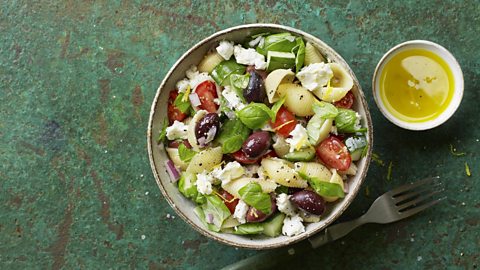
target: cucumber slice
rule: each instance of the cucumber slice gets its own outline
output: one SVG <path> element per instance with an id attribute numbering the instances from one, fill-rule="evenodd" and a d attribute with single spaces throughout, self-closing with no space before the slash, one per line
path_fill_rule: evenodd
<path id="1" fill-rule="evenodd" d="M 364 148 L 359 148 L 361 149 L 357 149 L 350 153 L 352 161 L 357 161 L 361 158 L 362 154 Z"/>
<path id="2" fill-rule="evenodd" d="M 284 157 L 286 160 L 294 162 L 299 161 L 310 161 L 314 159 L 315 155 L 315 149 L 312 147 L 308 148 L 306 148 L 299 151 L 295 151 L 293 152 L 287 153 Z"/>
<path id="3" fill-rule="evenodd" d="M 267 57 L 267 71 L 270 71 L 278 69 L 289 69 L 295 66 L 295 63 L 296 57 L 294 53 L 287 52 L 269 51 L 268 50 Z"/>
<path id="4" fill-rule="evenodd" d="M 281 234 L 283 225 L 283 222 L 285 218 L 285 214 L 281 213 L 279 213 L 267 221 L 266 220 L 263 224 L 263 234 L 264 234 L 271 237 L 275 237 Z"/>

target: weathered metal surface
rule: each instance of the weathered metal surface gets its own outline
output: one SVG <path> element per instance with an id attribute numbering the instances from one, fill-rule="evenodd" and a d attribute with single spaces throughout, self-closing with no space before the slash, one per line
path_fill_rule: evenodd
<path id="1" fill-rule="evenodd" d="M 145 133 L 149 107 L 157 87 L 168 69 L 184 51 L 201 39 L 218 30 L 243 23 L 268 22 L 292 26 L 316 35 L 338 51 L 352 67 L 366 92 L 375 126 L 375 151 L 385 163 L 372 162 L 364 189 L 342 219 L 348 219 L 361 214 L 377 195 L 401 183 L 431 175 L 440 175 L 446 183 L 448 199 L 445 203 L 411 219 L 387 226 L 371 225 L 358 229 L 344 239 L 299 257 L 284 267 L 356 269 L 475 268 L 480 264 L 480 161 L 479 93 L 480 61 L 477 55 L 480 50 L 480 5 L 477 0 L 463 1 L 323 1 L 319 3 L 260 1 L 211 2 L 155 1 L 140 3 L 128 1 L 5 1 L 0 4 L 0 203 L 0 269 L 36 268 L 145 268 L 158 269 L 197 268 L 214 269 L 255 253 L 247 250 L 238 250 L 210 241 L 197 233 L 176 217 L 160 194 L 150 170 L 146 153 Z M 389 123 L 376 108 L 370 90 L 373 71 L 382 54 L 395 44 L 410 39 L 428 39 L 443 45 L 453 53 L 462 66 L 465 78 L 465 95 L 459 110 L 447 123 L 431 131 L 413 132 L 400 129 Z M 389 162 L 393 163 L 391 180 L 386 180 Z M 466 155 L 451 155 L 450 145 Z M 465 162 L 470 166 L 471 178 L 465 175 Z"/>

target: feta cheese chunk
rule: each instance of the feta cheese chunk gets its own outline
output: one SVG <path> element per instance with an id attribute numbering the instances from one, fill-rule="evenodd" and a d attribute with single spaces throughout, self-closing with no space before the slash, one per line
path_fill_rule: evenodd
<path id="1" fill-rule="evenodd" d="M 233 54 L 234 50 L 234 43 L 232 42 L 226 41 L 222 41 L 218 44 L 220 45 L 216 47 L 216 50 L 220 56 L 226 60 L 229 60 Z"/>
<path id="2" fill-rule="evenodd" d="M 202 194 L 207 195 L 211 194 L 213 190 L 212 187 L 213 177 L 205 171 L 201 173 L 198 173 L 197 175 L 197 179 L 196 184 L 198 192 Z"/>
<path id="3" fill-rule="evenodd" d="M 183 123 L 176 120 L 175 120 L 173 124 L 170 126 L 166 128 L 166 136 L 169 140 L 182 139 L 186 139 L 187 137 L 187 130 L 188 126 Z"/>
<path id="4" fill-rule="evenodd" d="M 234 47 L 234 55 L 236 60 L 239 64 L 248 65 L 255 65 L 255 69 L 262 70 L 266 69 L 267 64 L 265 61 L 265 57 L 257 52 L 256 50 L 252 48 L 246 49 L 239 45 L 238 45 Z"/>
<path id="5" fill-rule="evenodd" d="M 222 96 L 226 99 L 227 103 L 227 107 L 233 110 L 240 110 L 244 108 L 245 106 L 240 98 L 236 92 L 229 86 L 225 86 L 224 90 L 222 92 Z"/>
<path id="6" fill-rule="evenodd" d="M 179 91 L 179 92 L 184 93 L 189 85 L 192 90 L 193 90 L 201 83 L 205 81 L 214 81 L 207 72 L 206 74 L 205 72 L 201 73 L 198 71 L 196 66 L 192 65 L 186 72 L 186 77 L 188 77 L 177 82 L 176 86 Z"/>
<path id="7" fill-rule="evenodd" d="M 304 87 L 311 91 L 317 90 L 326 85 L 333 76 L 333 71 L 329 66 L 324 63 L 315 63 L 309 65 L 302 68 L 300 72 L 298 72 L 296 76 L 300 81 L 303 87 Z"/>
<path id="8" fill-rule="evenodd" d="M 240 177 L 245 174 L 245 169 L 241 164 L 236 161 L 234 161 L 226 164 L 224 168 L 219 167 L 213 170 L 211 174 L 214 177 L 222 182 L 222 185 L 226 184 L 232 180 Z"/>
<path id="9" fill-rule="evenodd" d="M 292 152 L 296 150 L 299 150 L 304 147 L 309 145 L 308 138 L 307 130 L 300 124 L 297 124 L 294 129 L 290 132 L 291 138 L 287 138 L 286 141 L 290 146 L 290 150 L 288 151 Z"/>
<path id="10" fill-rule="evenodd" d="M 266 39 L 262 36 L 258 36 L 258 37 L 252 40 L 248 43 L 250 47 L 256 47 L 254 46 L 258 45 L 261 47 L 264 47 L 259 45 L 261 44 L 264 43 L 264 39 Z"/>
<path id="11" fill-rule="evenodd" d="M 185 78 L 186 79 L 183 79 L 177 82 L 176 87 L 179 92 L 179 93 L 183 93 L 186 92 L 186 91 L 190 84 L 189 80 Z"/>
<path id="12" fill-rule="evenodd" d="M 277 206 L 279 211 L 286 214 L 288 216 L 294 216 L 296 213 L 296 208 L 291 202 L 289 199 L 291 196 L 284 193 L 280 193 L 276 198 L 276 200 Z"/>
<path id="13" fill-rule="evenodd" d="M 234 211 L 233 218 L 237 219 L 238 222 L 242 224 L 246 223 L 246 215 L 249 208 L 247 204 L 242 200 L 239 200 L 238 204 L 236 206 Z"/>
<path id="14" fill-rule="evenodd" d="M 299 234 L 305 232 L 305 228 L 302 222 L 303 221 L 301 217 L 298 215 L 294 215 L 296 216 L 287 216 L 284 220 L 282 230 L 282 234 L 286 235 L 287 236 L 294 236 Z"/>

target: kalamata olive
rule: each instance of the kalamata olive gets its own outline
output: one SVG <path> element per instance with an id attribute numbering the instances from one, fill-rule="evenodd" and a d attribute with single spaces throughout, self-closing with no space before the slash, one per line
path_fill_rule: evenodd
<path id="1" fill-rule="evenodd" d="M 208 113 L 199 121 L 197 123 L 195 127 L 195 135 L 199 144 L 202 146 L 212 141 L 219 132 L 220 128 L 220 120 L 218 114 L 214 113 Z"/>
<path id="2" fill-rule="evenodd" d="M 253 70 L 254 71 L 250 71 L 250 77 L 248 85 L 243 91 L 243 94 L 245 98 L 248 102 L 262 102 L 265 100 L 266 94 L 265 88 L 264 81 L 262 77 L 257 71 Z"/>
<path id="3" fill-rule="evenodd" d="M 273 214 L 277 209 L 275 196 L 271 196 L 271 210 L 270 214 L 267 215 L 253 207 L 249 207 L 249 208 L 246 215 L 246 221 L 249 222 L 261 222 L 265 220 Z"/>
<path id="4" fill-rule="evenodd" d="M 296 192 L 290 198 L 291 201 L 300 208 L 309 213 L 317 215 L 321 215 L 325 210 L 325 202 L 323 198 L 321 196 L 314 192 L 309 190 L 304 190 Z"/>
<path id="5" fill-rule="evenodd" d="M 254 159 L 266 153 L 270 146 L 271 142 L 271 137 L 268 131 L 259 131 L 251 134 L 243 144 L 242 146 L 242 150 L 246 155 L 249 158 Z"/>

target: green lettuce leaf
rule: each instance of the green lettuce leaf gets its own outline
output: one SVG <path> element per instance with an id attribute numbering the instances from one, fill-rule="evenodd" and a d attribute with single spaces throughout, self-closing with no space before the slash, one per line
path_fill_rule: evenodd
<path id="1" fill-rule="evenodd" d="M 309 184 L 315 191 L 317 193 L 322 196 L 329 197 L 336 197 L 343 198 L 345 195 L 343 189 L 339 184 L 327 182 L 323 181 L 316 177 L 310 177 L 306 174 L 301 172 L 298 172 L 299 175 L 306 180 Z"/>
<path id="2" fill-rule="evenodd" d="M 219 232 L 224 221 L 231 215 L 229 210 L 222 200 L 216 195 L 205 195 L 206 199 L 206 203 L 203 204 L 195 208 L 194 211 L 207 228 L 212 231 Z M 211 215 L 213 219 L 211 223 L 209 221 L 209 215 Z"/>
<path id="3" fill-rule="evenodd" d="M 174 105 L 183 113 L 189 112 L 191 105 L 189 99 L 186 99 L 186 101 L 183 101 L 184 93 L 179 93 L 174 102 Z"/>
<path id="4" fill-rule="evenodd" d="M 272 112 L 274 116 L 272 119 L 272 122 L 275 122 L 276 120 L 276 116 L 279 110 L 284 103 L 286 99 L 286 96 L 285 96 L 281 98 L 281 99 L 274 103 L 274 104 L 271 109 Z"/>
<path id="5" fill-rule="evenodd" d="M 358 123 L 359 123 L 359 119 L 357 119 L 357 115 L 355 111 L 348 109 L 339 108 L 338 110 L 338 114 L 335 118 L 335 124 L 339 133 L 347 133 L 364 132 L 368 129 L 364 128 L 361 128 Z"/>
<path id="6" fill-rule="evenodd" d="M 215 80 L 216 83 L 222 86 L 230 85 L 231 83 L 230 78 L 232 74 L 236 74 L 241 75 L 245 73 L 246 67 L 237 63 L 235 60 L 232 59 L 230 60 L 223 61 L 217 65 L 211 73 L 211 77 Z"/>
<path id="7" fill-rule="evenodd" d="M 258 210 L 267 215 L 271 213 L 271 198 L 269 194 L 263 192 L 261 186 L 257 183 L 251 182 L 240 189 L 239 188 L 239 193 L 243 201 L 250 206 L 251 206 Z"/>
<path id="8" fill-rule="evenodd" d="M 196 177 L 195 173 L 183 172 L 178 182 L 178 188 L 179 190 L 185 197 L 190 199 L 194 201 L 198 204 L 202 204 L 205 203 L 206 199 L 202 194 L 198 192 L 196 185 Z"/>
<path id="9" fill-rule="evenodd" d="M 245 235 L 258 234 L 263 233 L 264 229 L 263 224 L 261 223 L 245 223 L 247 224 L 242 224 L 238 226 L 237 225 L 233 231 L 234 234 L 241 235 Z"/>
<path id="10" fill-rule="evenodd" d="M 167 119 L 164 119 L 164 121 L 161 128 L 160 127 L 160 132 L 158 137 L 157 138 L 157 142 L 158 144 L 167 142 L 166 141 L 166 128 L 168 127 L 168 123 L 169 124 Z"/>
<path id="11" fill-rule="evenodd" d="M 319 102 L 315 102 L 312 107 L 315 114 L 322 118 L 326 119 L 330 118 L 332 119 L 336 117 L 339 113 L 339 109 L 338 109 L 332 104 L 327 102 L 321 101 Z"/>
<path id="12" fill-rule="evenodd" d="M 296 57 L 295 65 L 296 67 L 296 73 L 298 73 L 303 66 L 305 57 L 305 43 L 304 43 L 302 38 L 298 37 L 296 39 L 296 44 L 297 44 L 292 51 L 295 53 Z"/>

